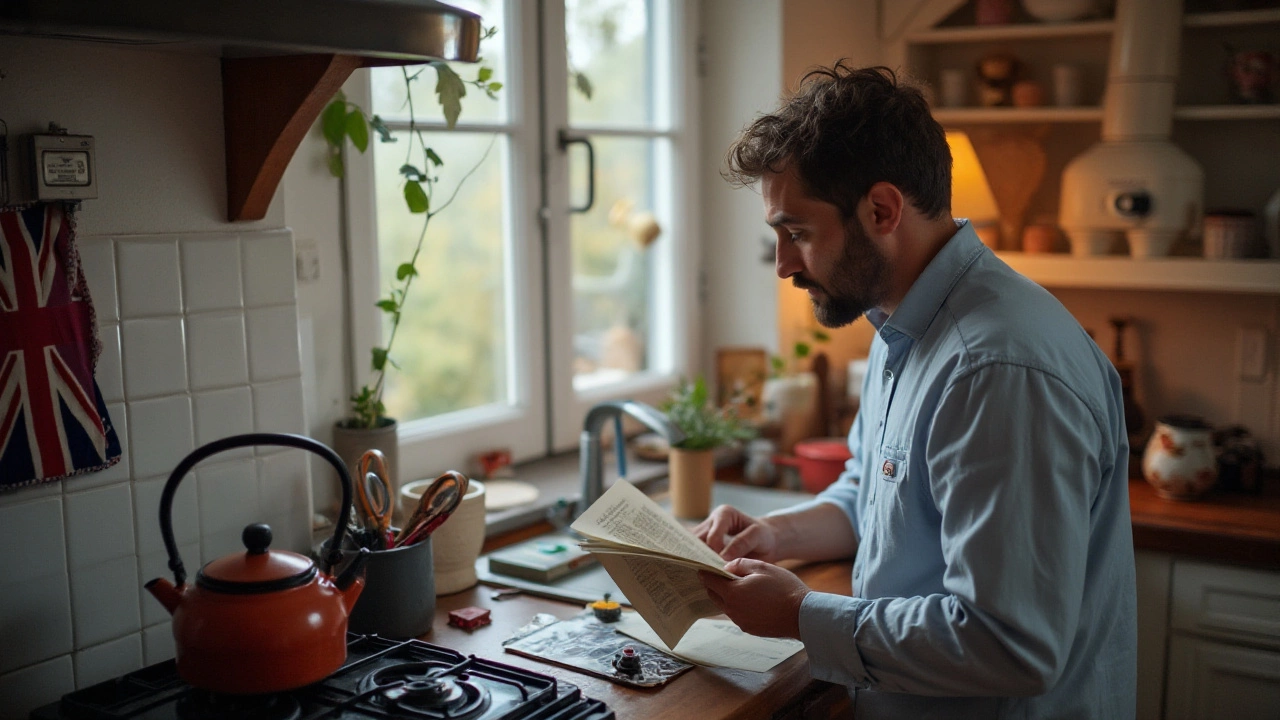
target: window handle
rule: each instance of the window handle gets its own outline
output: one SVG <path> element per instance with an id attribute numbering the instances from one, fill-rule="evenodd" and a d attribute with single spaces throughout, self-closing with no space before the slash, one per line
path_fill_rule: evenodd
<path id="1" fill-rule="evenodd" d="M 569 145 L 577 143 L 585 147 L 587 154 L 587 196 L 585 204 L 581 206 L 569 206 L 569 213 L 586 213 L 593 207 L 595 196 L 595 165 L 593 145 L 587 137 L 570 135 L 566 130 L 561 129 L 558 134 L 558 144 L 561 151 L 566 152 Z"/>

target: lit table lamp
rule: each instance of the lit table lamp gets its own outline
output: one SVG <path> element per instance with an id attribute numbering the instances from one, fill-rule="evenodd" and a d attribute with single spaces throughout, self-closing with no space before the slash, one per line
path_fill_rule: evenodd
<path id="1" fill-rule="evenodd" d="M 993 250 L 1000 249 L 1000 216 L 993 193 L 968 135 L 960 131 L 946 131 L 946 137 L 953 158 L 951 210 L 953 217 L 968 219 L 984 244 Z"/>

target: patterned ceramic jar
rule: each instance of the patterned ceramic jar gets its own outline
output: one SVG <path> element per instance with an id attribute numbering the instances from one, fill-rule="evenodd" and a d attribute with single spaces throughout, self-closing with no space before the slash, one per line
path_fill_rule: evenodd
<path id="1" fill-rule="evenodd" d="M 1159 420 L 1146 447 L 1142 463 L 1143 475 L 1161 497 L 1177 500 L 1193 499 L 1209 491 L 1217 480 L 1217 470 L 1212 441 L 1212 430 L 1202 419 L 1191 416 L 1167 416 Z"/>

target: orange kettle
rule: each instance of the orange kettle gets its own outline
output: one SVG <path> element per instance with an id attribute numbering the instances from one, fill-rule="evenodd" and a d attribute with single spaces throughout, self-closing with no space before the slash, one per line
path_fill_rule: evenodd
<path id="1" fill-rule="evenodd" d="M 230 694 L 257 694 L 285 691 L 321 681 L 345 663 L 348 615 L 364 587 L 363 568 L 368 551 L 364 549 L 335 580 L 329 572 L 339 562 L 346 523 L 338 521 L 321 569 L 306 556 L 283 550 L 270 550 L 271 530 L 266 524 L 251 524 L 241 533 L 246 550 L 214 560 L 198 570 L 194 584 L 189 584 L 172 529 L 172 504 L 179 482 L 194 465 L 217 452 L 253 445 L 277 445 L 308 450 L 321 456 L 337 469 L 342 486 L 341 518 L 349 517 L 352 504 L 352 483 L 345 465 L 333 449 L 301 435 L 254 433 L 223 438 L 196 449 L 180 462 L 168 479 L 162 493 L 159 512 L 162 535 L 175 583 L 157 577 L 144 586 L 173 616 L 177 671 L 185 681 L 201 689 Z"/>

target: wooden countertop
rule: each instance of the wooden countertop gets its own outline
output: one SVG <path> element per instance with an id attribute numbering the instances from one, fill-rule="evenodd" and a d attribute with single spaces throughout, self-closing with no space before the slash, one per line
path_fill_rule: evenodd
<path id="1" fill-rule="evenodd" d="M 432 632 L 420 639 L 469 654 L 538 672 L 578 686 L 586 696 L 605 701 L 620 720 L 634 720 L 663 717 L 697 718 L 701 720 L 728 720 L 751 719 L 800 716 L 799 708 L 825 703 L 817 716 L 834 716 L 848 699 L 844 688 L 811 679 L 806 654 L 802 651 L 765 674 L 698 666 L 658 688 L 632 688 L 572 670 L 502 651 L 501 642 L 529 622 L 536 613 L 549 613 L 564 619 L 582 611 L 582 606 L 522 594 L 508 600 L 493 600 L 495 588 L 479 585 L 469 590 L 437 598 L 436 620 Z M 848 594 L 851 586 L 851 566 L 850 562 L 812 564 L 794 570 L 813 588 L 829 592 Z M 493 624 L 469 632 L 447 625 L 447 612 L 472 605 L 489 609 Z"/>
<path id="2" fill-rule="evenodd" d="M 1280 495 L 1212 494 L 1201 500 L 1191 501 L 1166 500 L 1158 496 L 1149 484 L 1141 480 L 1130 480 L 1130 507 L 1135 548 L 1156 551 L 1217 561 L 1280 569 Z"/>

